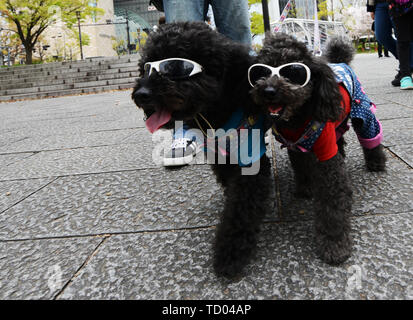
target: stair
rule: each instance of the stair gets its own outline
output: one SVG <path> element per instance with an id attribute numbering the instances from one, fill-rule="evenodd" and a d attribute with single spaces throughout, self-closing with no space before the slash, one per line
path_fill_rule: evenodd
<path id="1" fill-rule="evenodd" d="M 89 58 L 83 61 L 69 62 L 62 62 L 16 67 L 0 68 L 0 102 L 6 102 L 29 99 L 37 99 L 49 97 L 56 97 L 60 96 L 102 92 L 111 90 L 128 89 L 133 87 L 136 77 L 138 77 L 138 63 L 140 56 L 136 54 L 118 57 Z"/>

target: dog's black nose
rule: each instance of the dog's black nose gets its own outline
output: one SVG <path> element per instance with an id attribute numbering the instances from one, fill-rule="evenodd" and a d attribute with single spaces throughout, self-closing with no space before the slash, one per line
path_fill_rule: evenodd
<path id="1" fill-rule="evenodd" d="M 151 99 L 152 94 L 151 90 L 145 87 L 141 87 L 136 91 L 134 93 L 134 99 L 138 101 L 147 101 Z"/>
<path id="2" fill-rule="evenodd" d="M 275 97 L 277 93 L 277 89 L 271 86 L 269 86 L 265 88 L 263 94 L 264 94 L 266 98 L 273 98 Z"/>

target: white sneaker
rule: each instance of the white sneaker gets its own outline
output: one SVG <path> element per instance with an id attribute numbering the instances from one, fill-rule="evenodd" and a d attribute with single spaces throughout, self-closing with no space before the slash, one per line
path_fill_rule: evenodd
<path id="1" fill-rule="evenodd" d="M 171 146 L 171 150 L 164 152 L 163 165 L 166 166 L 180 166 L 189 164 L 193 159 L 194 157 L 200 150 L 196 141 L 184 138 L 174 140 Z"/>

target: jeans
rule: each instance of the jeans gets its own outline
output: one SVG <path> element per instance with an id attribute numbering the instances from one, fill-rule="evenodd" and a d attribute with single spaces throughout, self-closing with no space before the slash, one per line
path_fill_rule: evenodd
<path id="1" fill-rule="evenodd" d="M 250 46 L 252 39 L 250 27 L 250 19 L 247 0 L 209 0 L 209 2 L 212 7 L 216 26 L 218 31 L 231 39 L 245 44 Z M 166 22 L 183 21 L 205 21 L 205 10 L 205 0 L 163 0 Z"/>
<path id="2" fill-rule="evenodd" d="M 398 59 L 397 42 L 392 35 L 393 23 L 389 14 L 388 3 L 385 2 L 376 4 L 375 13 L 375 36 L 378 42 L 379 42 L 386 48 Z M 413 42 L 410 45 L 411 50 L 410 51 L 410 66 L 413 70 Z"/>
<path id="3" fill-rule="evenodd" d="M 383 50 L 384 52 L 385 57 L 389 57 L 388 51 L 387 48 L 382 46 L 381 43 L 378 42 L 377 45 L 378 43 L 378 53 L 379 57 L 382 57 L 383 55 Z"/>
<path id="4" fill-rule="evenodd" d="M 204 21 L 207 9 L 205 1 L 209 1 L 213 11 L 215 23 L 218 31 L 232 40 L 251 46 L 252 38 L 250 27 L 250 20 L 247 0 L 163 0 L 166 22 L 168 23 L 178 21 Z M 192 140 L 197 140 L 192 131 L 185 125 L 174 131 L 174 139 L 186 137 Z"/>

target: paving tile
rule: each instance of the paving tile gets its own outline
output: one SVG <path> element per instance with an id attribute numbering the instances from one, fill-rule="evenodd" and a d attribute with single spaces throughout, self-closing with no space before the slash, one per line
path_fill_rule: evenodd
<path id="1" fill-rule="evenodd" d="M 66 283 L 74 276 L 77 271 L 87 259 L 91 255 L 103 238 L 94 238 L 64 239 L 48 239 L 33 241 L 9 242 L 0 242 L 0 299 L 5 300 L 16 300 L 28 299 L 32 300 L 45 299 L 53 299 L 63 288 Z"/>
<path id="2" fill-rule="evenodd" d="M 1 170 L 5 170 L 6 167 L 26 158 L 30 157 L 35 154 L 30 152 L 29 153 L 25 153 L 9 154 L 0 154 L 0 167 L 3 169 Z M 0 179 L 1 181 L 1 176 Z"/>
<path id="3" fill-rule="evenodd" d="M 402 145 L 413 144 L 413 117 L 409 118 L 390 120 L 385 120 L 381 121 L 383 129 L 383 133 L 384 137 L 383 141 L 383 145 L 388 146 L 397 146 Z"/>
<path id="4" fill-rule="evenodd" d="M 67 236 L 114 233 L 201 227 L 214 225 L 218 222 L 223 200 L 223 191 L 217 183 L 209 166 L 188 166 L 179 170 L 156 169 L 60 178 L 0 215 L 0 239 L 4 240 Z M 268 202 L 269 212 L 267 221 L 277 220 L 275 195 L 273 191 Z"/>
<path id="5" fill-rule="evenodd" d="M 0 148 L 0 153 L 12 153 L 36 151 L 36 152 L 40 151 L 62 149 L 70 149 L 86 147 L 92 147 L 110 145 L 119 144 L 134 133 L 137 129 L 123 129 L 119 130 L 105 130 L 98 132 L 80 132 L 73 134 L 60 134 L 41 136 L 31 136 L 16 142 L 8 144 Z"/>
<path id="6" fill-rule="evenodd" d="M 257 259 L 247 267 L 246 276 L 238 282 L 230 284 L 217 278 L 212 272 L 211 247 L 215 229 L 121 235 L 113 236 L 100 247 L 99 251 L 61 295 L 62 299 L 257 299 L 412 299 L 413 295 L 412 241 L 413 213 L 354 219 L 354 229 L 355 246 L 353 256 L 340 267 L 327 266 L 315 257 L 312 241 L 312 223 L 302 222 L 291 224 L 271 224 L 266 226 L 260 238 Z"/>
<path id="7" fill-rule="evenodd" d="M 411 108 L 397 104 L 387 103 L 389 102 L 384 102 L 380 105 L 377 105 L 377 109 L 376 114 L 377 118 L 381 121 L 397 119 L 405 118 L 409 118 L 412 119 L 413 117 L 413 108 Z"/>
<path id="8" fill-rule="evenodd" d="M 53 181 L 52 179 L 33 179 L 31 180 L 9 181 L 4 182 L 0 182 L 0 214 L 17 203 L 23 200 L 27 197 Z"/>
<path id="9" fill-rule="evenodd" d="M 407 90 L 403 91 L 399 88 L 395 90 L 399 90 L 396 92 L 385 92 L 385 98 L 386 100 L 394 103 L 397 104 L 411 108 L 412 108 L 413 102 L 413 97 L 411 93 Z"/>
<path id="10" fill-rule="evenodd" d="M 411 168 L 413 168 L 413 144 L 408 144 L 410 145 L 402 145 L 394 146 L 390 147 L 390 150 L 396 154 L 401 160 L 407 163 L 410 167 Z M 404 182 L 408 182 L 403 179 L 402 181 Z"/>
<path id="11" fill-rule="evenodd" d="M 0 174 L 0 180 L 39 178 L 104 172 L 150 168 L 158 167 L 159 159 L 154 161 L 152 155 L 155 147 L 149 137 L 141 138 L 141 144 L 124 144 L 73 149 L 66 149 L 51 151 L 39 152 L 29 158 L 23 159 L 6 167 Z M 145 130 L 141 135 L 147 135 Z M 154 155 L 159 157 L 159 153 Z"/>

